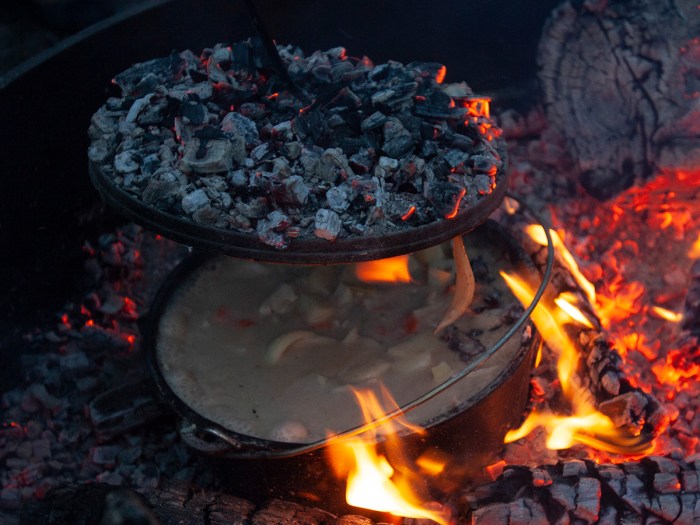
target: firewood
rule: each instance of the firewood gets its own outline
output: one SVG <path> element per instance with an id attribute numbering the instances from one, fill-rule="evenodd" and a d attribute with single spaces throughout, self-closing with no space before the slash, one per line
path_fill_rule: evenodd
<path id="1" fill-rule="evenodd" d="M 651 457 L 638 462 L 630 462 L 617 465 L 596 463 L 592 461 L 564 460 L 555 465 L 536 468 L 509 466 L 493 483 L 463 492 L 458 498 L 461 512 L 469 518 L 472 524 L 553 523 L 653 523 L 659 522 L 694 523 L 700 518 L 696 509 L 700 496 L 696 479 L 700 463 L 657 457 Z M 542 484 L 540 481 L 539 471 L 545 471 L 553 482 Z M 546 516 L 539 511 L 546 508 Z"/>
<path id="2" fill-rule="evenodd" d="M 591 195 L 603 201 L 664 168 L 684 168 L 696 165 L 700 159 L 700 146 L 696 126 L 700 113 L 697 95 L 700 64 L 697 59 L 699 49 L 700 12 L 695 1 L 687 0 L 633 0 L 628 2 L 567 2 L 555 10 L 545 26 L 538 53 L 543 100 L 550 125 L 561 134 L 578 169 L 581 183 Z"/>

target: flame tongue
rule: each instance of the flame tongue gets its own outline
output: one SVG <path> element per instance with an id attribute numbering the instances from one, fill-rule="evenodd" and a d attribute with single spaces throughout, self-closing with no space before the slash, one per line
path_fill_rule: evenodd
<path id="1" fill-rule="evenodd" d="M 411 276 L 409 270 L 409 255 L 401 255 L 395 257 L 358 263 L 355 266 L 355 271 L 357 278 L 364 282 L 392 282 L 407 283 L 411 282 Z"/>
<path id="2" fill-rule="evenodd" d="M 506 433 L 505 442 L 509 443 L 525 436 L 539 426 L 544 427 L 548 435 L 546 446 L 553 450 L 569 448 L 578 442 L 599 450 L 619 454 L 637 455 L 651 452 L 653 445 L 645 435 L 633 435 L 623 428 L 617 428 L 611 419 L 597 410 L 589 391 L 578 383 L 575 372 L 579 357 L 577 345 L 569 336 L 563 324 L 577 322 L 585 325 L 589 322 L 574 305 L 569 302 L 567 297 L 554 299 L 545 294 L 533 312 L 531 317 L 533 322 L 548 345 L 558 355 L 557 370 L 563 393 L 572 405 L 573 416 L 561 416 L 545 412 L 532 412 L 520 428 Z M 531 302 L 535 294 L 531 286 L 523 279 L 501 272 L 502 276 L 521 303 L 526 305 Z M 565 309 L 557 305 L 566 304 Z"/>
<path id="3" fill-rule="evenodd" d="M 450 523 L 442 513 L 427 509 L 422 503 L 417 488 L 422 484 L 418 470 L 406 456 L 397 433 L 400 425 L 422 434 L 423 429 L 409 423 L 402 416 L 372 427 L 362 435 L 332 440 L 327 450 L 333 467 L 339 476 L 347 476 L 346 500 L 350 505 L 381 512 L 386 512 L 396 516 L 431 519 L 442 525 Z M 383 417 L 386 413 L 373 391 L 369 390 L 365 391 L 353 390 L 366 422 L 370 423 Z M 386 455 L 379 453 L 376 442 L 379 434 L 385 438 Z M 386 390 L 382 389 L 386 403 L 391 405 L 390 411 L 398 408 Z"/>

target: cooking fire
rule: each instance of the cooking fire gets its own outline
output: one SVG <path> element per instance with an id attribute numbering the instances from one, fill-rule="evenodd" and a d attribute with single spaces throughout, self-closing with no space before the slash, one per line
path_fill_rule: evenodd
<path id="1" fill-rule="evenodd" d="M 657 102 L 656 120 L 642 114 L 628 144 L 587 121 L 574 85 L 569 93 L 551 67 L 575 71 L 561 38 L 584 57 L 621 7 L 603 2 L 579 7 L 565 3 L 545 27 L 540 53 L 544 106 L 499 107 L 499 96 L 476 94 L 439 62 L 377 63 L 339 47 L 307 54 L 293 45 L 276 46 L 284 75 L 263 37 L 137 63 L 113 78 L 120 95 L 110 97 L 90 121 L 89 174 L 105 201 L 130 219 L 83 244 L 85 289 L 73 293 L 50 321 L 23 335 L 20 381 L 2 395 L 0 429 L 0 522 L 12 525 L 82 523 L 307 523 L 311 525 L 429 524 L 700 524 L 700 174 L 683 117 L 673 132 L 659 120 L 677 111 L 664 105 L 667 99 L 695 108 L 698 37 L 680 39 L 682 97 L 674 99 L 674 83 L 666 78 L 658 97 L 627 53 L 649 51 L 632 37 L 616 54 L 645 94 L 640 113 Z M 630 30 L 654 31 L 631 15 Z M 577 35 L 574 20 L 589 29 Z M 609 157 L 608 145 L 625 159 Z"/>

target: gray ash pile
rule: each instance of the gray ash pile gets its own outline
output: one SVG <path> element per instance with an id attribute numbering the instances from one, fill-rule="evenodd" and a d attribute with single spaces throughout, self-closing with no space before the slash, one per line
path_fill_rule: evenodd
<path id="1" fill-rule="evenodd" d="M 230 45 L 219 44 L 197 55 L 189 50 L 135 65 L 114 78 L 122 96 L 110 98 L 93 116 L 89 131 L 91 168 L 109 179 L 110 183 L 146 206 L 206 227 L 249 234 L 268 246 L 283 249 L 295 238 L 335 239 L 387 234 L 460 216 L 499 188 L 505 189 L 506 152 L 501 133 L 490 118 L 487 98 L 476 96 L 466 83 L 443 83 L 446 67 L 437 63 L 415 62 L 405 65 L 395 62 L 374 65 L 368 57 L 352 58 L 340 47 L 306 56 L 298 47 L 277 47 L 294 85 L 285 85 L 271 66 L 262 47 L 251 40 Z"/>

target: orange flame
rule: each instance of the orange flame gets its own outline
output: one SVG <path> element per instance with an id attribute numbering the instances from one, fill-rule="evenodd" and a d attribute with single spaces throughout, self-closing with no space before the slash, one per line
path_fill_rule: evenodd
<path id="1" fill-rule="evenodd" d="M 642 308 L 642 297 L 645 292 L 644 286 L 640 282 L 636 281 L 625 283 L 621 280 L 614 281 L 608 285 L 609 297 L 602 295 L 598 296 L 596 311 L 604 327 L 608 329 L 616 322 L 622 321 L 628 319 L 630 315 L 640 312 Z"/>
<path id="2" fill-rule="evenodd" d="M 677 323 L 681 322 L 683 318 L 683 313 L 675 312 L 659 306 L 652 306 L 651 311 L 659 317 L 663 319 L 672 323 Z"/>
<path id="3" fill-rule="evenodd" d="M 355 271 L 357 278 L 364 282 L 397 282 L 408 283 L 412 281 L 409 269 L 409 255 L 401 255 L 395 257 L 358 263 L 355 266 Z"/>
<path id="4" fill-rule="evenodd" d="M 697 238 L 694 242 L 688 253 L 688 257 L 691 259 L 695 260 L 696 259 L 700 259 L 700 235 L 699 233 Z"/>
<path id="5" fill-rule="evenodd" d="M 595 286 L 584 276 L 572 254 L 567 248 L 555 230 L 550 229 L 550 234 L 552 238 L 553 247 L 558 257 L 571 273 L 575 281 L 583 290 L 591 304 L 595 304 L 596 298 Z M 543 246 L 547 246 L 547 241 L 543 226 L 538 225 L 531 225 L 526 228 L 526 232 L 531 238 L 535 242 Z"/>
<path id="6" fill-rule="evenodd" d="M 525 436 L 538 427 L 544 427 L 548 434 L 546 446 L 554 450 L 568 448 L 579 442 L 599 450 L 621 454 L 640 454 L 652 451 L 653 445 L 643 435 L 633 436 L 623 429 L 617 428 L 609 417 L 597 411 L 590 392 L 579 384 L 575 372 L 579 359 L 578 347 L 563 327 L 563 322 L 569 322 L 575 319 L 556 305 L 555 301 L 545 294 L 532 313 L 531 318 L 537 329 L 549 347 L 558 356 L 557 370 L 563 393 L 572 405 L 573 416 L 561 416 L 545 412 L 532 412 L 520 428 L 507 432 L 504 442 L 509 443 Z M 514 294 L 523 305 L 529 305 L 535 294 L 532 286 L 524 280 L 501 271 L 502 276 Z"/>
<path id="7" fill-rule="evenodd" d="M 573 320 L 593 330 L 594 326 L 578 307 L 573 304 L 576 300 L 575 296 L 571 293 L 563 292 L 554 300 L 555 304 Z"/>
<path id="8" fill-rule="evenodd" d="M 531 315 L 533 322 L 548 345 L 559 357 L 557 368 L 562 387 L 565 393 L 569 392 L 578 359 L 578 352 L 575 344 L 564 330 L 559 309 L 545 306 L 546 300 L 544 296 Z M 535 294 L 531 285 L 524 280 L 501 271 L 500 273 L 511 290 L 521 303 L 527 306 L 531 301 Z"/>
<path id="9" fill-rule="evenodd" d="M 435 458 L 425 459 L 419 464 L 415 465 L 407 458 L 397 434 L 400 426 L 408 428 L 414 432 L 424 433 L 423 429 L 409 423 L 400 416 L 369 429 L 365 434 L 331 441 L 327 450 L 332 465 L 339 476 L 347 476 L 346 499 L 349 505 L 392 514 L 396 516 L 430 519 L 442 525 L 448 525 L 449 521 L 446 515 L 426 508 L 417 490 L 421 480 L 420 469 L 438 474 L 445 468 Z M 387 413 L 373 391 L 353 390 L 365 421 L 369 423 L 383 417 Z M 376 441 L 379 434 L 385 437 L 386 455 L 380 453 Z M 399 408 L 384 387 L 382 391 L 386 404 L 392 404 L 391 410 Z"/>

